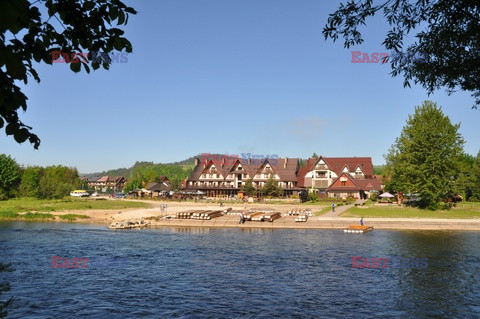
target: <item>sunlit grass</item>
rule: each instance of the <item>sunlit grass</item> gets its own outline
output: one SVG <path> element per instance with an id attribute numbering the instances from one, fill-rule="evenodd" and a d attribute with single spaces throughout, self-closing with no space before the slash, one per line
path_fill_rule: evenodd
<path id="1" fill-rule="evenodd" d="M 33 198 L 20 198 L 4 201 L 0 201 L 0 211 L 9 211 L 18 213 L 25 212 L 52 212 L 57 211 L 80 210 L 96 209 L 100 210 L 138 208 L 148 207 L 151 205 L 146 203 L 126 200 L 96 200 L 80 198 L 67 198 L 58 200 L 41 200 Z"/>
<path id="2" fill-rule="evenodd" d="M 59 218 L 64 220 L 71 221 L 69 222 L 74 221 L 78 219 L 85 219 L 89 218 L 89 216 L 78 214 L 65 214 L 63 215 L 58 215 Z"/>
<path id="3" fill-rule="evenodd" d="M 21 219 L 29 221 L 37 221 L 54 220 L 55 218 L 55 216 L 49 213 L 33 213 L 29 212 L 18 216 L 21 218 Z"/>
<path id="4" fill-rule="evenodd" d="M 0 220 L 13 220 L 17 218 L 18 218 L 19 214 L 11 210 L 0 210 Z"/>
<path id="5" fill-rule="evenodd" d="M 353 207 L 344 212 L 339 216 L 344 217 L 362 217 L 395 218 L 460 218 L 458 219 L 466 218 L 480 218 L 480 202 L 468 202 L 457 204 L 457 206 L 448 210 L 438 210 L 434 211 L 426 210 L 410 207 L 404 207 L 393 204 L 390 206 L 380 206 L 376 205 L 363 207 Z"/>

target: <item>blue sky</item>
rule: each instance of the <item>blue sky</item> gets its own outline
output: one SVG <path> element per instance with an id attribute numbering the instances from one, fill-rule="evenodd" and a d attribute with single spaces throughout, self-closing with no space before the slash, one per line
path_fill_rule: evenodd
<path id="1" fill-rule="evenodd" d="M 10 155 L 23 165 L 47 165 L 60 164 L 78 168 L 79 172 L 86 173 L 133 165 L 135 161 L 172 162 L 203 152 L 231 154 L 252 153 L 307 158 L 314 152 L 326 156 L 371 156 L 374 164 L 384 164 L 383 156 L 400 133 L 408 115 L 427 98 L 437 102 L 454 123 L 462 122 L 460 131 L 466 140 L 465 151 L 475 155 L 479 150 L 478 111 L 472 110 L 473 100 L 468 93 L 461 92 L 448 96 L 442 90 L 429 97 L 421 87 L 403 88 L 403 78 L 391 78 L 389 65 L 351 63 L 351 51 L 387 52 L 381 45 L 388 27 L 381 17 L 371 19 L 363 32 L 365 43 L 348 50 L 343 48 L 343 41 L 325 41 L 321 32 L 329 15 L 338 5 L 339 1 L 247 0 L 163 0 L 159 1 L 127 2 L 138 10 L 140 14 L 131 17 L 125 31 L 133 46 L 133 53 L 128 55 L 128 63 L 115 63 L 109 71 L 75 74 L 65 64 L 39 65 L 37 70 L 42 80 L 39 85 L 31 80 L 25 88 L 29 109 L 21 117 L 43 141 L 38 151 L 27 143 L 20 145 L 11 138 L 0 138 L 0 152 Z"/>

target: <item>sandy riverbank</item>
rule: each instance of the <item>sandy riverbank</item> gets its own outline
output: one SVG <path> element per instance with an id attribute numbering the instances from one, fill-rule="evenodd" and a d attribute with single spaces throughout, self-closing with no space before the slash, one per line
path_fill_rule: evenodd
<path id="1" fill-rule="evenodd" d="M 89 219 L 77 220 L 78 223 L 90 223 L 108 225 L 114 221 L 123 221 L 129 219 L 135 219 L 151 217 L 157 217 L 158 221 L 152 221 L 152 227 L 224 227 L 247 228 L 267 228 L 274 229 L 283 228 L 341 229 L 351 224 L 359 224 L 358 218 L 327 217 L 310 217 L 307 222 L 295 222 L 293 216 L 283 217 L 273 222 L 247 222 L 243 224 L 238 224 L 238 217 L 228 215 L 210 220 L 171 219 L 163 218 L 167 215 L 173 215 L 178 212 L 195 209 L 202 210 L 220 210 L 219 204 L 211 204 L 188 202 L 168 202 L 168 209 L 162 213 L 160 206 L 162 202 L 149 202 L 153 206 L 149 208 L 122 210 L 95 210 L 69 211 L 64 213 L 73 213 L 87 215 Z M 480 231 L 480 219 L 406 218 L 369 218 L 364 220 L 367 226 L 372 226 L 376 229 L 434 230 L 465 230 Z M 310 208 L 293 204 L 258 204 L 247 204 L 247 209 L 265 207 L 283 212 L 296 208 Z M 225 204 L 224 208 L 243 209 L 245 204 Z M 312 211 L 318 211 L 321 206 L 311 206 Z"/>

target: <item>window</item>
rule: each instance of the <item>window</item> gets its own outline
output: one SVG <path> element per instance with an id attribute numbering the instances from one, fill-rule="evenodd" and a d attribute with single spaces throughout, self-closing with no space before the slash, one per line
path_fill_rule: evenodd
<path id="1" fill-rule="evenodd" d="M 346 186 L 346 181 L 341 181 L 341 186 Z"/>

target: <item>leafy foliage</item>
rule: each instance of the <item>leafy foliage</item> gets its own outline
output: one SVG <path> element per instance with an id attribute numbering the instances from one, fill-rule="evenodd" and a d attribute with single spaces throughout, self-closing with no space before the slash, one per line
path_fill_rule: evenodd
<path id="1" fill-rule="evenodd" d="M 319 199 L 317 194 L 313 192 L 309 192 L 308 195 L 308 197 L 309 201 L 313 203 L 318 202 Z"/>
<path id="2" fill-rule="evenodd" d="M 366 19 L 381 11 L 391 27 L 383 43 L 386 49 L 397 54 L 390 60 L 392 71 L 391 76 L 404 75 L 404 86 L 410 86 L 410 82 L 419 83 L 430 93 L 444 86 L 449 94 L 459 88 L 471 92 L 476 101 L 473 107 L 477 108 L 480 103 L 480 2 L 468 0 L 419 0 L 415 1 L 403 0 L 385 0 L 382 4 L 374 5 L 372 0 L 350 0 L 345 4 L 341 3 L 337 10 L 329 16 L 327 25 L 322 29 L 325 39 L 331 38 L 335 41 L 342 36 L 344 40 L 344 47 L 349 48 L 363 43 L 363 38 L 358 28 L 366 24 Z M 404 39 L 416 29 L 420 31 L 416 35 L 416 41 L 402 52 Z"/>
<path id="3" fill-rule="evenodd" d="M 255 187 L 253 185 L 252 179 L 247 179 L 245 183 L 242 188 L 243 191 L 246 196 L 252 197 L 257 195 L 257 191 Z"/>
<path id="4" fill-rule="evenodd" d="M 186 169 L 179 165 L 171 164 L 155 164 L 152 162 L 136 162 L 133 168 L 129 169 L 130 173 L 128 177 L 129 179 L 125 186 L 125 191 L 130 191 L 134 189 L 145 187 L 149 182 L 160 182 L 162 177 L 165 176 L 170 180 L 172 184 L 171 186 L 172 190 L 179 189 L 182 181 L 191 175 L 193 169 L 191 168 Z"/>
<path id="5" fill-rule="evenodd" d="M 385 175 L 385 171 L 386 167 L 385 165 L 373 165 L 373 171 L 374 175 L 383 175 L 381 176 Z"/>
<path id="6" fill-rule="evenodd" d="M 37 197 L 41 199 L 59 199 L 64 197 L 68 195 L 74 189 L 78 187 L 81 183 L 78 177 L 78 173 L 76 169 L 63 166 L 51 166 L 44 169 L 39 180 L 38 189 L 38 193 Z"/>
<path id="7" fill-rule="evenodd" d="M 0 154 L 0 200 L 7 199 L 13 196 L 14 191 L 19 182 L 20 182 L 21 176 L 20 168 L 19 167 L 15 160 L 8 156 L 4 154 Z"/>
<path id="8" fill-rule="evenodd" d="M 34 166 L 25 168 L 22 175 L 22 179 L 19 188 L 19 195 L 25 197 L 39 197 L 39 188 L 40 180 L 44 174 L 44 170 L 42 167 Z"/>
<path id="9" fill-rule="evenodd" d="M 264 196 L 268 196 L 277 197 L 283 196 L 283 189 L 278 186 L 278 182 L 274 179 L 272 174 L 271 173 L 269 178 L 262 188 L 262 192 Z"/>
<path id="10" fill-rule="evenodd" d="M 16 82 L 23 81 L 26 85 L 30 75 L 35 81 L 40 82 L 40 78 L 33 66 L 34 61 L 38 63 L 52 64 L 52 51 L 59 51 L 66 54 L 89 52 L 101 52 L 107 54 L 114 51 L 121 51 L 132 52 L 132 44 L 123 36 L 124 32 L 116 26 L 127 24 L 129 15 L 137 13 L 134 9 L 125 5 L 119 0 L 106 1 L 102 0 L 49 0 L 41 1 L 15 0 L 1 0 L 0 5 L 0 86 L 2 90 L 0 97 L 0 128 L 5 127 L 6 135 L 12 135 L 19 144 L 28 140 L 37 149 L 41 143 L 37 135 L 31 132 L 32 128 L 21 122 L 18 115 L 19 110 L 27 111 L 27 98 Z M 70 63 L 66 60 L 66 65 L 74 72 L 80 72 L 82 67 L 89 74 L 90 68 L 88 63 L 80 63 L 77 59 L 76 63 Z M 92 61 L 91 66 L 95 71 L 101 66 L 106 70 L 110 69 L 111 59 Z M 41 11 L 47 11 L 47 17 L 42 17 Z"/>
<path id="11" fill-rule="evenodd" d="M 476 157 L 474 164 L 472 168 L 472 173 L 470 182 L 472 194 L 471 195 L 472 199 L 477 200 L 475 201 L 480 201 L 480 151 L 479 151 Z"/>
<path id="12" fill-rule="evenodd" d="M 387 185 L 388 189 L 408 193 L 420 193 L 420 204 L 421 208 L 437 209 L 438 202 L 455 192 L 455 179 L 459 174 L 458 165 L 463 149 L 463 139 L 458 131 L 460 124 L 453 125 L 448 118 L 435 103 L 426 100 L 422 105 L 416 107 L 414 115 L 410 115 L 400 135 L 386 157 L 387 163 L 387 169 L 391 176 L 391 180 Z"/>

